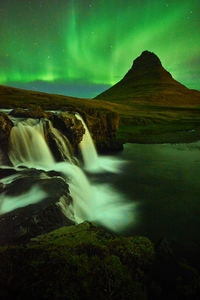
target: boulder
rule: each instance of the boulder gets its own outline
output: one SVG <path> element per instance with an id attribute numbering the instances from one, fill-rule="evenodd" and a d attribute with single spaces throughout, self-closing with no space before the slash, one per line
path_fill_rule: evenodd
<path id="1" fill-rule="evenodd" d="M 77 147 L 78 145 L 81 141 L 85 132 L 85 130 L 81 121 L 77 119 L 74 113 L 66 112 L 62 112 L 58 114 L 54 114 L 50 119 L 51 120 L 54 127 L 56 128 L 66 136 L 70 143 L 72 147 L 75 152 L 77 151 Z"/>

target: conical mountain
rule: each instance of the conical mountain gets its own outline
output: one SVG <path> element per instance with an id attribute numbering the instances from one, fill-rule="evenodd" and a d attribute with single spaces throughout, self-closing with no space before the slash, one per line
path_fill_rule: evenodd
<path id="1" fill-rule="evenodd" d="M 153 53 L 148 51 L 144 51 L 139 57 L 134 60 L 132 67 L 127 73 L 122 80 L 109 89 L 97 96 L 95 99 L 99 99 L 123 103 L 139 102 L 140 103 L 148 102 L 148 104 L 171 105 L 179 106 L 180 105 L 200 105 L 200 92 L 195 90 L 191 90 L 186 87 L 174 79 L 170 73 L 166 70 L 164 68 L 158 56 Z"/>

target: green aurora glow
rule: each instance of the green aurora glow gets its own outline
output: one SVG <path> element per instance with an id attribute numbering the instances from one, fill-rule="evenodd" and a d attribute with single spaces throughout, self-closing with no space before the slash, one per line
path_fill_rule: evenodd
<path id="1" fill-rule="evenodd" d="M 133 59 L 140 55 L 143 50 L 153 51 L 159 56 L 165 68 L 178 80 L 190 87 L 200 89 L 200 20 L 199 16 L 200 6 L 199 1 L 193 0 L 172 1 L 146 0 L 127 1 L 117 0 L 103 0 L 45 1 L 34 0 L 36 1 L 9 0 L 0 2 L 0 84 L 7 84 L 11 82 L 27 83 L 37 81 L 57 82 L 61 81 L 70 83 L 77 82 L 84 82 L 89 84 L 112 85 L 121 79 L 131 66 Z"/>

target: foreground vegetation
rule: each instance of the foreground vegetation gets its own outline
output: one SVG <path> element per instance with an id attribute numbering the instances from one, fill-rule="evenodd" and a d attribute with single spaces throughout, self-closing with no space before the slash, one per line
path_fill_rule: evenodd
<path id="1" fill-rule="evenodd" d="M 184 300 L 193 299 L 198 299 L 200 291 L 200 277 L 196 270 L 185 263 L 176 261 L 173 256 L 164 244 L 156 248 L 153 245 L 146 237 L 119 237 L 108 232 L 88 222 L 85 222 L 77 226 L 63 227 L 48 234 L 35 238 L 29 243 L 25 245 L 18 245 L 7 247 L 0 247 L 0 281 L 1 295 L 2 299 L 119 299 L 132 299 L 136 300 L 149 299 L 179 299 Z"/>

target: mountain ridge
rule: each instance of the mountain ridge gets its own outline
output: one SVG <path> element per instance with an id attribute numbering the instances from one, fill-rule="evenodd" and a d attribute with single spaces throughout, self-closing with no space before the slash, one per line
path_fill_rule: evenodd
<path id="1" fill-rule="evenodd" d="M 148 102 L 149 104 L 168 105 L 173 105 L 177 106 L 181 105 L 200 105 L 200 91 L 188 89 L 186 86 L 175 80 L 169 72 L 163 67 L 161 62 L 158 56 L 152 52 L 146 51 L 141 52 L 143 53 L 134 60 L 131 68 L 120 81 L 110 88 L 97 96 L 93 99 L 98 99 L 120 103 L 127 103 L 136 101 L 137 102 L 140 100 Z"/>

